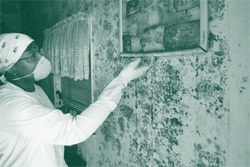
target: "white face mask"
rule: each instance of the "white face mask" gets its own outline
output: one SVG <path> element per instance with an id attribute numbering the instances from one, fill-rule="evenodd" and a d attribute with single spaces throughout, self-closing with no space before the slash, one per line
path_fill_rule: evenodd
<path id="1" fill-rule="evenodd" d="M 11 79 L 14 80 L 18 80 L 29 77 L 30 75 L 34 74 L 34 79 L 37 81 L 41 80 L 45 78 L 50 74 L 51 70 L 51 65 L 50 61 L 43 56 L 42 56 L 38 62 L 36 66 L 34 71 L 31 73 L 25 76 L 19 78 Z"/>

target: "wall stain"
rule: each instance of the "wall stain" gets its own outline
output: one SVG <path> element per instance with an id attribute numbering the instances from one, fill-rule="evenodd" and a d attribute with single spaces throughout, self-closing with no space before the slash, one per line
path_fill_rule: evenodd
<path id="1" fill-rule="evenodd" d="M 114 56 L 114 49 L 110 48 L 108 48 L 106 52 L 107 58 L 107 59 L 112 60 Z"/>
<path id="2" fill-rule="evenodd" d="M 121 132 L 122 135 L 125 131 L 124 126 L 124 117 L 120 117 L 118 118 L 118 122 Z"/>
<path id="3" fill-rule="evenodd" d="M 202 97 L 206 98 L 210 98 L 215 94 L 219 92 L 222 92 L 223 90 L 223 88 L 219 87 L 221 86 L 215 83 L 211 83 L 211 80 L 204 79 L 199 83 L 198 83 L 197 87 L 195 89 L 198 98 Z"/>
<path id="4" fill-rule="evenodd" d="M 111 31 L 113 27 L 110 21 L 109 21 L 105 19 L 103 23 L 103 29 L 109 31 Z"/>
<path id="5" fill-rule="evenodd" d="M 223 15 L 224 17 L 225 5 L 225 0 L 219 0 L 213 1 L 215 0 L 209 0 L 208 3 L 209 8 L 209 12 L 211 15 L 209 17 L 209 21 L 213 21 L 214 19 L 218 19 L 222 20 L 224 18 Z"/>
<path id="6" fill-rule="evenodd" d="M 134 111 L 131 107 L 124 105 L 120 105 L 120 111 L 121 111 L 123 116 L 127 118 L 127 120 L 130 120 Z"/>
<path id="7" fill-rule="evenodd" d="M 213 47 L 214 42 L 217 42 L 218 40 L 218 36 L 217 36 L 214 34 L 213 34 L 211 30 L 209 30 L 208 37 L 208 47 L 211 48 Z"/>
<path id="8" fill-rule="evenodd" d="M 119 139 L 116 139 L 115 142 L 116 148 L 117 146 L 118 151 L 117 155 L 120 156 L 121 148 L 121 144 Z"/>
<path id="9" fill-rule="evenodd" d="M 107 120 L 107 121 L 104 122 L 102 127 L 101 128 L 101 132 L 103 136 L 104 134 L 104 139 L 106 142 L 113 141 L 116 130 L 116 125 L 114 121 L 112 119 L 112 113 Z"/>
<path id="10" fill-rule="evenodd" d="M 143 135 L 144 135 L 145 139 L 148 139 L 149 135 L 149 133 L 147 129 L 143 128 L 140 129 L 142 130 L 140 130 Z"/>
<path id="11" fill-rule="evenodd" d="M 248 77 L 244 77 L 242 78 L 243 82 L 248 82 Z"/>

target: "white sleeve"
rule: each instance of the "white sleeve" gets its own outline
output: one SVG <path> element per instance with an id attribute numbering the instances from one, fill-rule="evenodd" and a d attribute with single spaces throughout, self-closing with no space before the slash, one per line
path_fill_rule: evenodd
<path id="1" fill-rule="evenodd" d="M 1 114 L 0 129 L 7 132 L 16 134 L 30 139 L 39 141 L 51 144 L 62 145 L 70 145 L 78 143 L 83 141 L 93 134 L 108 116 L 117 106 L 117 98 L 120 99 L 121 93 L 123 86 L 119 80 L 120 79 L 115 78 L 104 90 L 100 96 L 97 101 L 92 104 L 85 110 L 81 114 L 74 117 L 69 114 L 64 114 L 59 110 L 55 110 L 44 107 L 40 105 L 35 104 L 32 100 L 26 97 L 5 98 L 1 103 L 3 111 L 9 111 Z"/>

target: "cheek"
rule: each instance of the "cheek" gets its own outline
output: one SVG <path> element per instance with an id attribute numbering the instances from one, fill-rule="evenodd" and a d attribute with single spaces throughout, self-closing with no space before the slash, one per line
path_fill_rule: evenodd
<path id="1" fill-rule="evenodd" d="M 19 74 L 24 75 L 30 74 L 31 73 L 35 70 L 36 64 L 36 62 L 23 62 L 19 64 L 18 63 L 17 69 Z"/>

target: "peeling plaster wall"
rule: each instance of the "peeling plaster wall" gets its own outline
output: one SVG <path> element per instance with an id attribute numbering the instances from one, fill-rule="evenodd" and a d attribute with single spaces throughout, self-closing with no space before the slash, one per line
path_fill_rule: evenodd
<path id="1" fill-rule="evenodd" d="M 195 167 L 249 166 L 249 103 L 249 30 L 249 20 L 245 19 L 249 17 L 249 2 L 245 1 L 239 1 L 209 0 L 209 50 L 206 54 L 198 55 L 191 55 L 180 57 L 167 57 L 155 58 L 153 65 L 144 77 L 130 83 L 124 91 L 123 97 L 117 108 L 110 115 L 100 128 L 96 131 L 96 135 L 81 143 L 79 153 L 87 162 L 89 167 L 96 167 L 100 166 L 109 167 L 124 166 L 145 167 L 162 167 L 166 166 L 175 167 Z M 31 20 L 40 18 L 45 20 L 41 26 L 45 29 L 70 16 L 80 11 L 90 13 L 93 19 L 93 29 L 94 81 L 94 94 L 95 100 L 103 89 L 120 71 L 126 63 L 131 62 L 134 58 L 119 58 L 119 16 L 118 12 L 119 6 L 118 1 L 110 0 L 83 1 L 57 1 L 53 2 L 45 1 L 36 10 L 36 15 Z M 34 34 L 39 32 L 35 30 Z"/>

